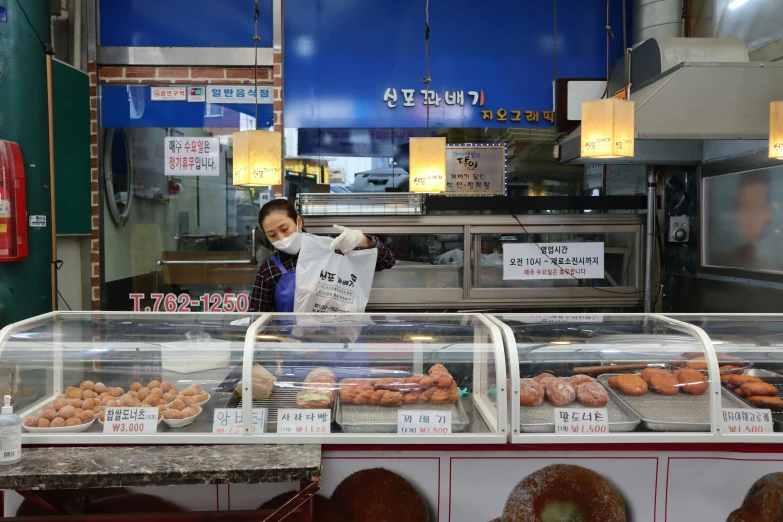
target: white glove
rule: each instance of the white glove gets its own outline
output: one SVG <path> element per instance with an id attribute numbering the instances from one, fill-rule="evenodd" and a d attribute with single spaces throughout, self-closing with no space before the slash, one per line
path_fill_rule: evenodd
<path id="1" fill-rule="evenodd" d="M 329 248 L 333 250 L 338 250 L 343 253 L 347 253 L 361 245 L 364 242 L 365 236 L 360 230 L 350 229 L 336 224 L 332 226 L 342 233 L 331 242 Z"/>

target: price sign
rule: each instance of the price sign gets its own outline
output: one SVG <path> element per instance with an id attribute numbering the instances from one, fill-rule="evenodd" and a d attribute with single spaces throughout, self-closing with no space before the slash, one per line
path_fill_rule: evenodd
<path id="1" fill-rule="evenodd" d="M 397 433 L 401 434 L 438 435 L 452 433 L 452 411 L 423 410 L 398 410 L 398 414 Z"/>
<path id="2" fill-rule="evenodd" d="M 721 426 L 723 432 L 729 434 L 773 433 L 773 428 L 771 410 L 767 409 L 751 409 L 729 408 L 722 408 Z"/>
<path id="3" fill-rule="evenodd" d="M 297 435 L 324 434 L 330 433 L 331 413 L 330 409 L 278 409 L 277 433 Z"/>
<path id="4" fill-rule="evenodd" d="M 223 435 L 237 435 L 243 433 L 243 411 L 238 408 L 220 408 L 214 410 L 213 425 L 212 433 Z M 266 428 L 267 412 L 267 408 L 252 408 L 252 428 L 251 433 L 264 433 Z"/>
<path id="5" fill-rule="evenodd" d="M 559 434 L 603 434 L 609 432 L 608 421 L 608 410 L 605 408 L 555 408 L 555 432 Z"/>
<path id="6" fill-rule="evenodd" d="M 103 434 L 147 434 L 156 432 L 158 424 L 158 408 L 146 408 L 106 408 L 105 413 L 105 418 Z"/>

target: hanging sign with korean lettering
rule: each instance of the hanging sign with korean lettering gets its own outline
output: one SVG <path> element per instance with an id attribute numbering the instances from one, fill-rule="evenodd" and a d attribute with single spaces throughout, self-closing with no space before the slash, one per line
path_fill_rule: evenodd
<path id="1" fill-rule="evenodd" d="M 257 87 L 258 96 L 256 97 L 256 89 L 252 86 L 224 86 L 210 85 L 206 87 L 206 102 L 211 103 L 256 103 L 256 98 L 259 104 L 272 104 L 274 99 L 272 86 L 261 86 Z"/>
<path id="2" fill-rule="evenodd" d="M 504 195 L 506 178 L 506 148 L 502 145 L 452 145 L 447 147 L 446 162 L 447 184 L 447 193 L 470 194 L 493 194 Z"/>
<path id="3" fill-rule="evenodd" d="M 503 280 L 573 279 L 604 279 L 604 242 L 578 243 L 503 243 Z"/>
<path id="4" fill-rule="evenodd" d="M 608 421 L 608 412 L 607 408 L 555 408 L 555 434 L 581 435 L 582 434 L 605 434 L 609 432 Z"/>
<path id="5" fill-rule="evenodd" d="M 219 160 L 219 138 L 212 138 L 166 137 L 164 141 L 165 157 L 165 176 L 216 176 L 220 175 Z"/>

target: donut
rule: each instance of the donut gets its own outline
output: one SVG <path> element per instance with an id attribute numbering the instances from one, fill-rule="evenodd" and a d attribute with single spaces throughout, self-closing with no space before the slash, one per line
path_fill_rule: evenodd
<path id="1" fill-rule="evenodd" d="M 732 512 L 725 522 L 776 522 L 783 514 L 783 473 L 777 472 L 765 475 L 756 481 L 748 491 L 740 508 Z"/>
<path id="2" fill-rule="evenodd" d="M 645 381 L 649 386 L 650 382 L 650 378 L 654 373 L 659 372 L 665 371 L 659 368 L 648 367 L 643 370 L 640 375 Z"/>
<path id="3" fill-rule="evenodd" d="M 764 382 L 759 378 L 754 376 L 730 374 L 730 376 L 728 380 L 728 384 L 735 387 L 739 387 L 743 384 L 749 382 Z"/>
<path id="4" fill-rule="evenodd" d="M 426 522 L 430 520 L 425 502 L 414 486 L 404 478 L 397 474 L 382 468 L 373 468 L 359 471 L 348 476 L 337 486 L 331 498 L 344 510 L 345 518 L 353 522 L 389 522 L 394 521 L 417 522 Z"/>
<path id="5" fill-rule="evenodd" d="M 626 510 L 624 502 L 618 491 L 601 475 L 591 470 L 579 466 L 564 464 L 556 464 L 548 466 L 530 474 L 517 484 L 510 494 L 505 504 L 501 522 L 531 522 L 577 520 L 581 522 L 626 522 Z"/>
<path id="6" fill-rule="evenodd" d="M 542 405 L 545 395 L 545 391 L 543 387 L 533 379 L 522 379 L 520 382 L 520 405 L 528 407 Z"/>
<path id="7" fill-rule="evenodd" d="M 583 405 L 587 407 L 604 407 L 608 402 L 608 395 L 604 387 L 600 383 L 594 382 L 587 382 L 580 385 L 576 388 L 576 396 L 578 401 Z"/>
<path id="8" fill-rule="evenodd" d="M 546 381 L 545 388 L 547 400 L 553 405 L 559 407 L 567 406 L 574 402 L 576 396 L 574 388 L 569 383 L 562 379 L 553 378 Z"/>
<path id="9" fill-rule="evenodd" d="M 684 393 L 692 395 L 702 395 L 708 388 L 708 382 L 702 373 L 698 371 L 689 369 L 685 369 L 676 374 L 681 389 Z"/>
<path id="10" fill-rule="evenodd" d="M 555 378 L 554 374 L 548 373 L 542 373 L 534 377 L 535 381 L 541 384 L 543 380 L 549 379 L 551 378 Z"/>
<path id="11" fill-rule="evenodd" d="M 595 379 L 587 375 L 575 375 L 568 378 L 567 377 L 567 381 L 576 389 L 582 384 L 588 383 L 595 382 Z"/>
<path id="12" fill-rule="evenodd" d="M 651 376 L 649 385 L 652 390 L 661 395 L 669 396 L 676 395 L 679 390 L 679 382 L 675 376 L 667 372 L 662 371 L 658 372 L 653 372 Z"/>
<path id="13" fill-rule="evenodd" d="M 610 387 L 616 390 L 619 390 L 619 376 L 615 375 L 616 376 L 609 377 L 607 381 Z"/>
<path id="14" fill-rule="evenodd" d="M 625 374 L 617 376 L 617 383 L 618 389 L 628 396 L 640 396 L 646 394 L 648 391 L 648 385 L 640 376 L 633 374 Z"/>

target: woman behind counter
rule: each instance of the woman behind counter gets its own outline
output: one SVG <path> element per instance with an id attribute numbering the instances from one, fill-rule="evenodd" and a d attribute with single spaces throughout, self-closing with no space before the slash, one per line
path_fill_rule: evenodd
<path id="1" fill-rule="evenodd" d="M 286 200 L 278 199 L 266 203 L 259 212 L 259 224 L 269 241 L 275 249 L 275 253 L 271 258 L 260 265 L 250 297 L 250 312 L 293 312 L 296 279 L 295 272 L 302 241 L 303 219 L 298 214 L 293 204 Z M 342 233 L 331 242 L 330 248 L 345 253 L 355 249 L 377 248 L 378 253 L 375 272 L 393 267 L 396 262 L 392 251 L 375 237 L 367 236 L 360 231 L 334 225 Z"/>

